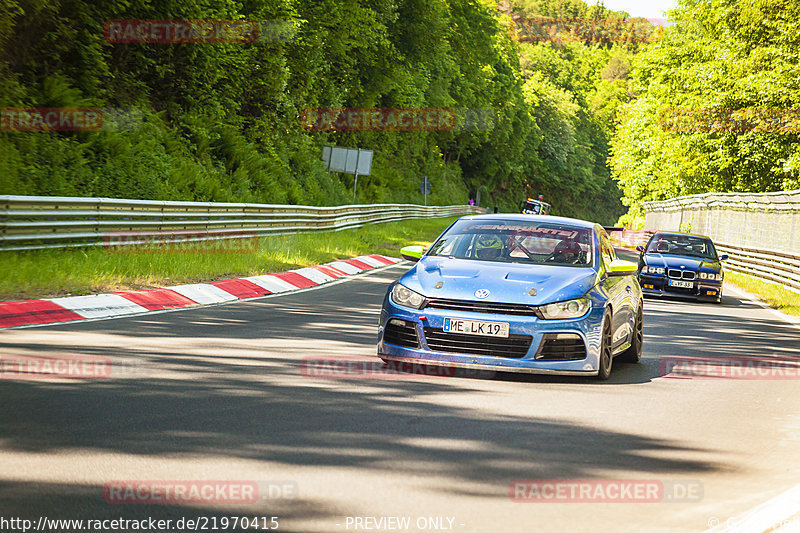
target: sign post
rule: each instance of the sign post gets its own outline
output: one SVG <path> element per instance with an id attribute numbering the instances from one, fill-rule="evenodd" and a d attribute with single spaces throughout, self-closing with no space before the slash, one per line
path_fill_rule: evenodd
<path id="1" fill-rule="evenodd" d="M 371 166 L 373 155 L 373 151 L 353 148 L 347 148 L 331 146 L 323 146 L 322 153 L 322 157 L 326 170 L 330 171 L 354 174 L 353 204 L 356 199 L 357 182 L 358 176 L 369 176 L 371 172 Z"/>
<path id="2" fill-rule="evenodd" d="M 420 184 L 420 190 L 424 197 L 425 202 L 425 206 L 427 206 L 427 197 L 431 192 L 431 183 L 426 174 L 422 180 Z"/>

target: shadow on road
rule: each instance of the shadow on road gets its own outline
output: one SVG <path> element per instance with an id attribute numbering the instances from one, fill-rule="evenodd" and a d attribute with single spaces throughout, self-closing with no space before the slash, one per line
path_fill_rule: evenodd
<path id="1" fill-rule="evenodd" d="M 695 450 L 677 441 L 655 439 L 636 434 L 609 431 L 551 418 L 497 416 L 476 406 L 455 406 L 436 400 L 439 395 L 456 391 L 467 395 L 477 391 L 475 380 L 410 376 L 406 379 L 352 380 L 344 387 L 301 376 L 303 356 L 338 356 L 354 348 L 373 355 L 378 310 L 388 276 L 377 275 L 362 283 L 349 283 L 314 292 L 220 307 L 127 319 L 52 327 L 40 336 L 36 333 L 0 336 L 0 354 L 35 352 L 38 356 L 101 355 L 139 370 L 138 375 L 113 379 L 51 382 L 0 380 L 0 439 L 3 451 L 51 454 L 72 451 L 130 454 L 155 459 L 180 455 L 243 459 L 295 466 L 344 467 L 389 472 L 401 463 L 410 473 L 425 476 L 433 469 L 451 479 L 470 482 L 476 495 L 506 499 L 510 479 L 585 478 L 633 470 L 652 477 L 661 473 L 694 475 L 726 469 L 720 464 L 687 458 Z M 493 377 L 532 387 L 566 383 L 594 387 L 647 382 L 659 376 L 658 356 L 686 354 L 716 356 L 759 352 L 765 356 L 800 352 L 796 331 L 764 319 L 739 320 L 714 315 L 713 308 L 698 321 L 696 305 L 685 313 L 647 302 L 645 359 L 638 365 L 617 365 L 611 380 L 602 384 L 585 379 L 505 375 Z M 188 509 L 105 505 L 101 486 L 47 484 L 24 480 L 25 472 L 15 472 L 0 483 L 3 514 L 21 516 L 45 508 L 55 517 L 74 517 L 77 510 L 91 508 L 93 518 L 157 514 L 163 518 L 188 514 Z M 285 514 L 307 517 L 339 515 L 318 501 L 302 500 L 303 486 Z M 748 304 L 728 297 L 726 304 L 746 308 Z M 81 339 L 100 335 L 92 344 Z M 219 510 L 199 509 L 210 516 Z"/>

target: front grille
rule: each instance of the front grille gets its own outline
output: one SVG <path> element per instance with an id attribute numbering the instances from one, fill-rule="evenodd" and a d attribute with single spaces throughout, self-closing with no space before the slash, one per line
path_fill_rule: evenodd
<path id="1" fill-rule="evenodd" d="M 694 280 L 696 276 L 696 272 L 692 271 L 680 270 L 675 269 L 671 269 L 667 271 L 669 277 L 675 279 Z"/>
<path id="2" fill-rule="evenodd" d="M 415 348 L 419 348 L 419 342 L 416 329 L 414 323 L 397 319 L 390 319 L 385 327 L 383 339 L 386 343 L 404 347 Z"/>
<path id="3" fill-rule="evenodd" d="M 530 316 L 539 316 L 535 306 L 520 304 L 499 303 L 441 299 L 429 299 L 426 305 L 426 308 L 440 309 L 495 314 L 517 315 Z"/>
<path id="4" fill-rule="evenodd" d="M 539 349 L 535 357 L 538 360 L 583 360 L 586 356 L 586 348 L 583 340 L 578 334 L 554 334 L 550 333 L 544 335 Z"/>
<path id="5" fill-rule="evenodd" d="M 528 335 L 517 335 L 511 334 L 508 338 L 470 335 L 445 332 L 441 329 L 426 327 L 424 333 L 428 347 L 432 350 L 436 351 L 477 355 L 513 358 L 519 359 L 524 357 L 527 353 L 532 341 L 532 337 Z"/>

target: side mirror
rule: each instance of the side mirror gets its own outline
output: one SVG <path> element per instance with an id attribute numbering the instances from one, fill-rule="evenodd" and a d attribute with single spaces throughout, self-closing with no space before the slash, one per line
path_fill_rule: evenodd
<path id="1" fill-rule="evenodd" d="M 724 254 L 719 257 L 720 262 L 721 261 L 723 261 L 728 260 L 729 256 L 726 254 Z"/>
<path id="2" fill-rule="evenodd" d="M 609 269 L 609 276 L 623 276 L 636 275 L 638 268 L 638 264 L 633 262 L 618 259 L 612 262 Z"/>
<path id="3" fill-rule="evenodd" d="M 640 245 L 637 245 L 635 249 L 639 252 L 644 252 L 644 247 Z"/>
<path id="4" fill-rule="evenodd" d="M 421 258 L 424 252 L 423 246 L 408 246 L 401 249 L 400 252 L 402 258 L 408 261 L 414 262 L 418 262 Z"/>

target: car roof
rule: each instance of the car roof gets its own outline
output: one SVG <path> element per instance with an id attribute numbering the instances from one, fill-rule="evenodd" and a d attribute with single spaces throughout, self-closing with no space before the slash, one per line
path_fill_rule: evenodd
<path id="1" fill-rule="evenodd" d="M 511 214 L 504 213 L 499 213 L 495 214 L 469 215 L 461 218 L 473 220 L 495 220 L 518 221 L 537 221 L 545 223 L 562 223 L 578 227 L 590 229 L 595 228 L 596 224 L 588 221 L 564 217 L 545 215 Z"/>
<path id="2" fill-rule="evenodd" d="M 713 242 L 711 238 L 707 236 L 699 234 L 695 234 L 683 232 L 670 232 L 658 231 L 653 235 L 676 236 L 685 236 L 701 238 L 706 239 Z"/>

